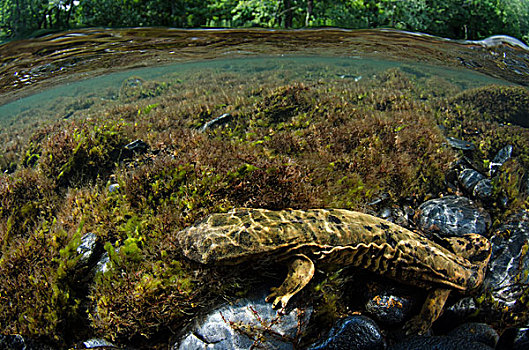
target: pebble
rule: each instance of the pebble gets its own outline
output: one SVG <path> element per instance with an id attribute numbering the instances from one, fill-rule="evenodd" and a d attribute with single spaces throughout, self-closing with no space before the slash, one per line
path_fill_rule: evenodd
<path id="1" fill-rule="evenodd" d="M 491 223 L 491 219 L 488 213 L 466 197 L 456 196 L 446 196 L 444 197 L 430 200 L 422 204 L 419 208 L 420 213 L 419 218 L 419 226 L 424 231 L 433 231 L 445 236 L 460 236 L 471 232 L 484 235 L 487 231 Z"/>
<path id="2" fill-rule="evenodd" d="M 489 166 L 490 168 L 490 172 L 491 176 L 495 174 L 499 169 L 507 160 L 511 158 L 512 154 L 513 146 L 511 145 L 507 145 L 499 151 L 493 159 Z"/>
<path id="3" fill-rule="evenodd" d="M 475 150 L 475 146 L 471 143 L 467 141 L 461 140 L 455 138 L 449 137 L 447 137 L 448 144 L 452 147 L 456 149 L 467 151 Z"/>
<path id="4" fill-rule="evenodd" d="M 463 338 L 446 336 L 412 336 L 401 342 L 396 344 L 389 348 L 391 350 L 426 350 L 424 349 L 437 350 L 493 350 L 494 348 L 478 342 L 474 342 Z"/>
<path id="5" fill-rule="evenodd" d="M 205 123 L 200 130 L 201 132 L 205 132 L 205 131 L 227 123 L 233 119 L 232 115 L 228 113 L 225 113 L 218 117 Z"/>
<path id="6" fill-rule="evenodd" d="M 490 292 L 495 301 L 499 304 L 498 309 L 502 306 L 513 306 L 526 289 L 529 282 L 529 277 L 525 273 L 529 268 L 529 255 L 526 253 L 529 248 L 529 211 L 523 210 L 508 217 L 506 221 L 495 233 L 491 240 L 492 246 L 492 254 L 484 284 L 485 289 Z"/>
<path id="7" fill-rule="evenodd" d="M 118 191 L 120 187 L 119 184 L 115 183 L 108 185 L 108 192 L 111 193 Z"/>
<path id="8" fill-rule="evenodd" d="M 497 345 L 496 350 L 525 350 L 529 349 L 529 328 L 509 328 L 503 332 L 499 340 Z"/>
<path id="9" fill-rule="evenodd" d="M 294 349 L 301 334 L 304 330 L 312 313 L 312 309 L 294 309 L 284 315 L 279 314 L 277 310 L 272 309 L 272 303 L 266 303 L 264 294 L 253 298 L 240 300 L 232 305 L 226 305 L 215 310 L 201 320 L 197 321 L 194 327 L 185 335 L 181 341 L 173 346 L 172 350 L 211 349 L 248 349 L 252 348 L 279 349 Z"/>
<path id="10" fill-rule="evenodd" d="M 485 323 L 469 322 L 460 325 L 451 331 L 447 334 L 448 336 L 466 339 L 470 342 L 478 342 L 484 344 L 493 348 L 495 348 L 499 338 L 498 334 L 492 327 Z"/>
<path id="11" fill-rule="evenodd" d="M 366 350 L 371 350 L 386 349 L 386 343 L 379 328 L 375 322 L 366 316 L 354 315 L 337 321 L 336 323 L 324 340 L 309 347 L 309 350 Z"/>

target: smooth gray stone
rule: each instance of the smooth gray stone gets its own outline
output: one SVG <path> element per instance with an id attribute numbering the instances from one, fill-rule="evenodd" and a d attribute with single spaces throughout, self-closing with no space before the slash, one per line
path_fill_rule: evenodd
<path id="1" fill-rule="evenodd" d="M 419 208 L 420 212 L 419 219 L 419 226 L 424 231 L 436 232 L 443 236 L 461 236 L 470 233 L 485 234 L 490 226 L 491 219 L 488 213 L 466 197 L 452 196 L 447 196 L 430 200 L 422 204 Z"/>
<path id="2" fill-rule="evenodd" d="M 211 312 L 203 320 L 198 320 L 193 328 L 183 338 L 179 343 L 173 345 L 172 350 L 209 349 L 248 349 L 252 348 L 279 349 L 294 349 L 300 334 L 304 330 L 312 311 L 311 309 L 302 310 L 294 309 L 285 315 L 280 315 L 277 310 L 273 309 L 271 303 L 265 302 L 264 294 L 250 299 L 243 299 L 232 305 L 225 305 Z"/>

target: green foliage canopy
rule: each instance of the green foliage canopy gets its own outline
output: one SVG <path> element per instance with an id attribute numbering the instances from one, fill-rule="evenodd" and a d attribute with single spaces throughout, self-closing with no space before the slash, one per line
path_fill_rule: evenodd
<path id="1" fill-rule="evenodd" d="M 0 0 L 0 35 L 16 38 L 40 34 L 44 32 L 74 28 L 99 26 L 108 27 L 163 26 L 186 28 L 213 27 L 264 27 L 268 28 L 289 27 L 314 27 L 329 26 L 347 28 L 365 28 L 388 27 L 405 30 L 422 32 L 457 39 L 478 39 L 497 34 L 505 34 L 529 41 L 529 0 Z"/>

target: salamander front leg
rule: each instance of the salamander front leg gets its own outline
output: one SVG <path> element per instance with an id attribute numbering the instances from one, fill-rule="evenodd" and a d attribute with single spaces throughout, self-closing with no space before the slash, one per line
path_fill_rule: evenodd
<path id="1" fill-rule="evenodd" d="M 277 308 L 281 304 L 281 310 L 285 309 L 290 299 L 308 284 L 314 275 L 315 270 L 314 263 L 306 255 L 299 254 L 294 256 L 294 260 L 289 265 L 289 271 L 283 283 L 278 287 L 271 288 L 271 294 L 267 296 L 266 301 L 270 303 L 271 299 L 273 308 Z"/>

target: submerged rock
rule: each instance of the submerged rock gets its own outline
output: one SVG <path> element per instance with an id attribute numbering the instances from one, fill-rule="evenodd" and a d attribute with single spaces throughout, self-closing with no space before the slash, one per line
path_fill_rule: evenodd
<path id="1" fill-rule="evenodd" d="M 510 328 L 504 331 L 501 336 L 499 340 L 497 345 L 496 350 L 524 350 L 529 349 L 529 328 Z"/>
<path id="2" fill-rule="evenodd" d="M 511 158 L 513 147 L 512 145 L 508 145 L 501 149 L 496 155 L 490 164 L 490 173 L 491 175 L 495 174 L 504 163 Z"/>
<path id="3" fill-rule="evenodd" d="M 81 238 L 81 242 L 76 251 L 81 257 L 78 263 L 84 264 L 88 263 L 88 262 L 92 257 L 94 253 L 96 246 L 97 241 L 97 237 L 93 232 L 88 232 Z"/>
<path id="4" fill-rule="evenodd" d="M 124 146 L 125 149 L 134 153 L 144 153 L 149 149 L 149 145 L 145 142 L 142 140 L 138 139 Z"/>
<path id="5" fill-rule="evenodd" d="M 459 181 L 463 187 L 463 188 L 469 192 L 472 192 L 475 186 L 481 181 L 486 179 L 484 175 L 473 169 L 464 169 L 459 173 L 458 178 Z"/>
<path id="6" fill-rule="evenodd" d="M 480 342 L 470 341 L 464 338 L 445 336 L 413 336 L 389 348 L 391 350 L 423 350 L 427 349 L 452 350 L 493 350 L 493 348 Z"/>
<path id="7" fill-rule="evenodd" d="M 293 349 L 299 340 L 300 336 L 309 320 L 312 310 L 308 309 L 303 310 L 295 309 L 284 315 L 280 315 L 277 310 L 273 309 L 271 303 L 264 302 L 266 298 L 262 295 L 255 298 L 243 299 L 232 305 L 226 305 L 212 312 L 203 319 L 198 321 L 194 327 L 182 340 L 179 344 L 175 344 L 172 349 L 188 350 L 193 349 L 248 349 L 252 348 Z"/>
<path id="8" fill-rule="evenodd" d="M 485 234 L 491 223 L 491 219 L 488 213 L 466 197 L 454 196 L 446 196 L 444 197 L 430 200 L 424 203 L 420 206 L 419 225 L 422 230 L 427 231 L 434 231 L 446 236 L 460 236 L 469 233 Z"/>
<path id="9" fill-rule="evenodd" d="M 218 117 L 205 123 L 199 131 L 203 132 L 207 130 L 212 129 L 216 127 L 227 123 L 233 119 L 232 115 L 228 113 L 225 113 Z"/>
<path id="10" fill-rule="evenodd" d="M 110 342 L 104 339 L 97 338 L 93 338 L 83 342 L 83 345 L 88 349 L 99 349 L 103 348 L 108 349 L 118 348 L 117 346 Z"/>
<path id="11" fill-rule="evenodd" d="M 397 224 L 401 226 L 408 227 L 414 216 L 415 212 L 412 207 L 406 205 L 401 208 L 397 207 L 385 207 L 380 210 L 376 215 L 377 216 L 384 219 Z"/>
<path id="12" fill-rule="evenodd" d="M 339 320 L 331 330 L 325 339 L 311 346 L 308 350 L 340 350 L 344 349 L 353 350 L 371 350 L 386 349 L 386 343 L 378 326 L 374 321 L 367 317 L 359 315 L 355 315 Z"/>
<path id="13" fill-rule="evenodd" d="M 94 269 L 95 273 L 106 273 L 110 268 L 110 258 L 108 254 L 108 252 L 104 252 L 97 263 Z"/>
<path id="14" fill-rule="evenodd" d="M 119 184 L 115 183 L 108 185 L 108 192 L 111 193 L 118 191 L 120 187 Z"/>
<path id="15" fill-rule="evenodd" d="M 455 173 L 456 174 L 458 182 L 466 192 L 476 198 L 482 199 L 483 200 L 491 197 L 493 188 L 491 180 L 481 173 L 473 169 L 467 167 L 470 162 L 465 160 L 463 160 L 458 164 L 455 165 L 464 167 L 460 170 L 455 169 L 450 175 L 453 177 Z"/>
<path id="16" fill-rule="evenodd" d="M 21 335 L 0 335 L 0 349 L 7 349 L 20 350 L 27 349 L 26 343 L 24 339 Z"/>
<path id="17" fill-rule="evenodd" d="M 489 179 L 483 179 L 477 183 L 473 190 L 473 194 L 475 198 L 476 197 L 480 199 L 486 199 L 491 197 L 492 195 L 493 188 L 492 181 Z"/>
<path id="18" fill-rule="evenodd" d="M 506 223 L 502 225 L 491 239 L 492 247 L 492 254 L 484 284 L 486 290 L 491 293 L 495 303 L 498 303 L 498 309 L 504 306 L 513 306 L 526 288 L 529 281 L 529 277 L 526 272 L 529 270 L 529 256 L 527 252 L 529 248 L 529 211 L 523 209 L 521 212 L 514 214 L 508 218 Z"/>
<path id="19" fill-rule="evenodd" d="M 366 303 L 366 311 L 368 312 L 379 322 L 392 325 L 402 323 L 409 315 L 413 305 L 412 299 L 398 295 L 388 294 L 381 294 L 373 297 Z"/>
<path id="20" fill-rule="evenodd" d="M 499 336 L 497 332 L 490 326 L 484 323 L 472 322 L 460 325 L 448 333 L 448 336 L 453 337 L 465 339 L 471 342 L 478 342 L 494 348 L 498 342 Z"/>
<path id="21" fill-rule="evenodd" d="M 27 339 L 20 335 L 4 335 L 0 334 L 0 349 L 13 350 L 51 350 L 52 348 L 43 344 L 34 341 L 29 339 Z"/>
<path id="22" fill-rule="evenodd" d="M 456 149 L 467 151 L 475 150 L 475 146 L 471 143 L 467 141 L 462 140 L 450 137 L 447 137 L 448 144 L 452 147 Z"/>
<path id="23" fill-rule="evenodd" d="M 479 306 L 473 297 L 464 297 L 456 302 L 456 303 L 448 307 L 444 310 L 443 314 L 439 320 L 441 322 L 448 328 L 452 327 L 454 324 L 458 324 L 462 321 L 466 320 L 476 315 L 480 310 Z"/>

